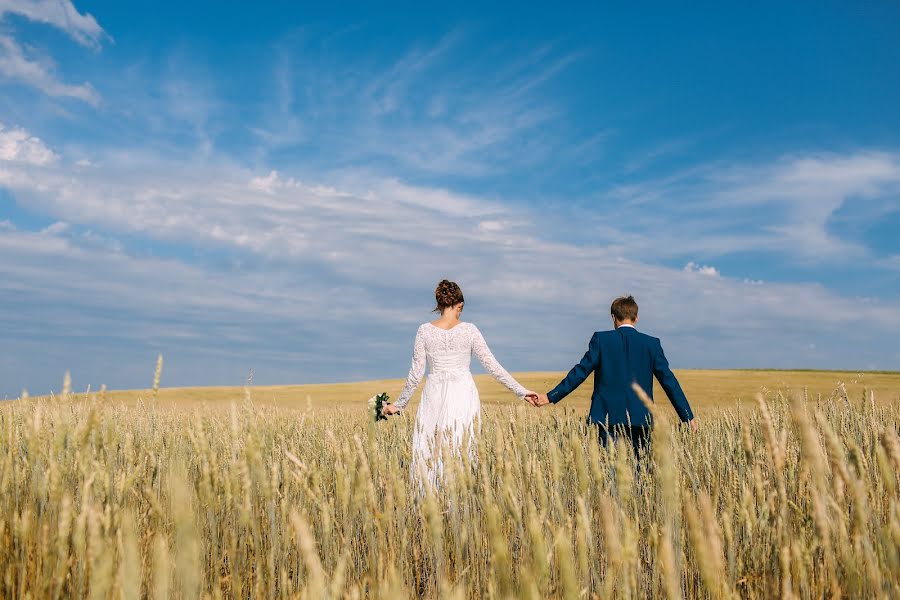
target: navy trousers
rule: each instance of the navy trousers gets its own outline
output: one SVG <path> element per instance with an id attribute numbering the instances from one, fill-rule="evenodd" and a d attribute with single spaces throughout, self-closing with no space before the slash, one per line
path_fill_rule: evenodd
<path id="1" fill-rule="evenodd" d="M 621 426 L 612 426 L 608 431 L 604 426 L 599 426 L 599 437 L 601 445 L 605 446 L 612 440 L 622 439 L 629 441 L 638 460 L 644 456 L 649 450 L 651 438 L 651 428 L 648 426 Z"/>

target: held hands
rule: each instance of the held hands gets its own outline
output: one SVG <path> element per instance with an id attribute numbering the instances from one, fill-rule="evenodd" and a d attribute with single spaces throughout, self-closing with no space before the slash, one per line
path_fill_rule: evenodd
<path id="1" fill-rule="evenodd" d="M 544 406 L 550 403 L 550 400 L 547 394 L 539 394 L 530 390 L 524 397 L 525 401 L 537 408 Z M 686 423 L 692 433 L 698 433 L 698 424 L 696 418 L 693 418 Z"/>
<path id="2" fill-rule="evenodd" d="M 535 392 L 528 392 L 525 397 L 525 400 L 533 406 L 536 407 L 541 407 L 551 402 L 546 394 L 539 394 Z"/>

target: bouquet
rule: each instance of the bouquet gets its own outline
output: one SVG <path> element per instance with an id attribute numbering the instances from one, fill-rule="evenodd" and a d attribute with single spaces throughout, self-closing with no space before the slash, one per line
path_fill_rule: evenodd
<path id="1" fill-rule="evenodd" d="M 382 412 L 384 407 L 390 403 L 388 394 L 384 393 L 381 393 L 369 399 L 368 403 L 370 414 L 374 414 L 374 421 L 377 422 L 380 420 L 385 420 L 388 418 Z"/>

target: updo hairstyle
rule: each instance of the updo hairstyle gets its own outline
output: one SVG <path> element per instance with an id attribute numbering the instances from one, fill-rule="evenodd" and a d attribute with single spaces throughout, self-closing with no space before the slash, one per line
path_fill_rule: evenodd
<path id="1" fill-rule="evenodd" d="M 442 280 L 438 285 L 435 291 L 436 307 L 433 312 L 441 312 L 447 308 L 451 307 L 464 302 L 464 297 L 460 287 L 454 282 L 446 280 Z"/>

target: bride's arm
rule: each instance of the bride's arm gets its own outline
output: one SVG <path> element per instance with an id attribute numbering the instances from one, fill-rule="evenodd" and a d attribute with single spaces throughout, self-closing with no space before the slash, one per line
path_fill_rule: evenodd
<path id="1" fill-rule="evenodd" d="M 408 403 L 419 384 L 424 374 L 426 363 L 426 354 L 422 328 L 420 327 L 416 335 L 410 371 L 408 374 L 406 383 L 398 399 L 393 405 L 398 411 L 403 409 Z"/>
<path id="2" fill-rule="evenodd" d="M 527 396 L 532 393 L 514 379 L 500 364 L 493 355 L 480 331 L 473 324 L 474 331 L 473 348 L 473 352 L 485 369 L 498 381 L 520 398 Z"/>

